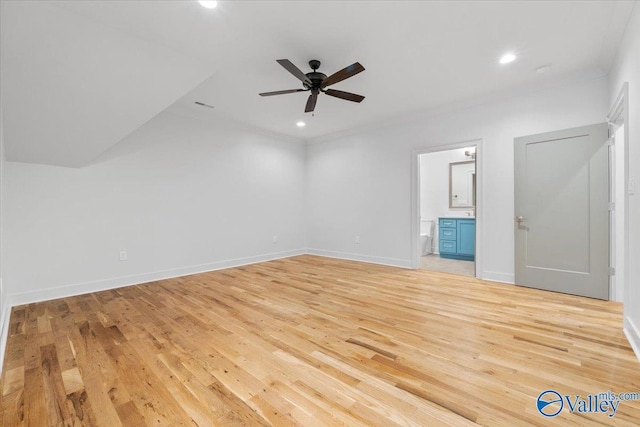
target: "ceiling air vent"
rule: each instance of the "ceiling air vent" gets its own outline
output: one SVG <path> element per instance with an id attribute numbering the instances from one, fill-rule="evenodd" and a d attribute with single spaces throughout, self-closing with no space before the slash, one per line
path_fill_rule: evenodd
<path id="1" fill-rule="evenodd" d="M 214 106 L 206 104 L 202 102 L 196 101 L 195 104 L 201 106 L 213 109 L 214 108 L 215 108 Z"/>

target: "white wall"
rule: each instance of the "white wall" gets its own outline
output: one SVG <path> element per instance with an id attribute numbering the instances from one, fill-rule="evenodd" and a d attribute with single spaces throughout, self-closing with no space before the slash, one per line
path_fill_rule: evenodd
<path id="1" fill-rule="evenodd" d="M 78 169 L 6 162 L 5 250 L 4 279 L 12 304 L 47 299 L 112 287 L 303 253 L 306 246 L 303 209 L 305 147 L 301 141 L 286 141 L 226 123 L 211 123 L 165 111 L 132 134 L 95 164 Z M 119 261 L 120 250 L 127 250 L 128 261 Z M 277 244 L 271 241 L 277 234 Z"/>
<path id="2" fill-rule="evenodd" d="M 640 68 L 640 6 L 636 3 L 615 60 L 609 75 L 609 106 L 613 105 L 624 83 L 628 81 L 628 113 L 629 121 L 625 124 L 628 146 L 628 186 L 634 185 L 634 194 L 629 194 L 627 202 L 628 216 L 628 240 L 627 263 L 624 304 L 625 324 L 625 331 L 640 359 L 640 265 L 637 261 L 640 257 L 640 222 L 636 219 L 640 218 Z"/>
<path id="3" fill-rule="evenodd" d="M 513 144 L 514 137 L 604 122 L 607 114 L 607 79 L 601 78 L 506 99 L 438 115 L 426 115 L 420 119 L 310 144 L 307 153 L 307 193 L 308 243 L 310 252 L 347 258 L 376 261 L 406 267 L 411 265 L 411 173 L 412 149 L 478 139 L 484 140 L 482 158 L 484 173 L 482 232 L 485 237 L 482 278 L 510 282 L 514 280 L 514 246 L 513 225 L 514 193 Z M 355 244 L 354 236 L 360 236 L 361 244 Z"/>
<path id="4" fill-rule="evenodd" d="M 450 215 L 451 210 L 449 207 L 449 163 L 454 162 L 468 161 L 472 159 L 466 156 L 464 148 L 449 150 L 420 154 L 420 215 L 422 219 L 433 220 L 435 225 L 433 239 L 432 238 L 433 252 L 438 253 L 438 228 L 437 223 L 439 217 Z M 467 209 L 457 210 L 456 215 L 458 215 L 471 210 Z"/>
<path id="5" fill-rule="evenodd" d="M 4 266 L 3 259 L 4 255 L 3 246 L 4 235 L 3 231 L 4 193 L 5 182 L 4 173 L 5 167 L 4 144 L 3 112 L 0 105 L 0 371 L 2 370 L 4 355 L 4 351 L 6 344 L 6 330 L 8 329 L 9 311 L 10 308 L 5 293 L 5 289 L 3 280 L 4 276 Z"/>

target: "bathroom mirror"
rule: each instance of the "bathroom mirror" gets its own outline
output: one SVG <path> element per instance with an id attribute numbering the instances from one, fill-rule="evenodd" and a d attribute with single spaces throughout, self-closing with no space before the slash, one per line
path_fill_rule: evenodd
<path id="1" fill-rule="evenodd" d="M 475 207 L 475 161 L 467 161 L 450 163 L 449 174 L 449 208 L 471 208 Z"/>

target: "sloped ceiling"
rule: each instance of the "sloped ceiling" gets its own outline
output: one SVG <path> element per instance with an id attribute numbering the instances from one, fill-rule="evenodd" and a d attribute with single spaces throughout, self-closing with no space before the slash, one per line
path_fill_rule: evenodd
<path id="1" fill-rule="evenodd" d="M 141 39 L 44 2 L 3 2 L 1 29 L 2 45 L 2 77 L 1 84 L 7 159 L 11 161 L 39 163 L 72 167 L 83 166 L 170 105 L 213 73 L 212 67 L 181 53 L 159 44 Z"/>
<path id="2" fill-rule="evenodd" d="M 6 0 L 2 2 L 1 83 L 7 160 L 77 167 L 85 165 L 166 108 L 202 118 L 233 121 L 302 140 L 317 139 L 473 99 L 562 84 L 572 80 L 602 76 L 607 74 L 633 6 L 634 1 L 283 1 L 220 1 L 217 9 L 204 9 L 195 1 L 22 1 Z M 259 92 L 298 88 L 301 84 L 274 61 L 286 57 L 306 72 L 311 59 L 322 60 L 321 71 L 328 75 L 358 60 L 367 71 L 337 84 L 335 88 L 367 96 L 360 105 L 321 95 L 314 115 L 303 113 L 307 93 L 261 98 Z M 519 59 L 505 67 L 497 59 L 507 51 L 515 52 Z M 535 73 L 538 66 L 549 64 L 552 68 L 544 74 Z M 302 130 L 294 125 L 300 119 L 308 124 Z M 213 109 L 198 107 L 196 101 L 213 105 Z"/>

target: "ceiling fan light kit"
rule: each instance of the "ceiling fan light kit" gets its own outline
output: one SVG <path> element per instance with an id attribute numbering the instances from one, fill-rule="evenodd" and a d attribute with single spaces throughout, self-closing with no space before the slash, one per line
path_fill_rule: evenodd
<path id="1" fill-rule="evenodd" d="M 308 73 L 304 73 L 288 59 L 280 59 L 276 61 L 288 71 L 302 82 L 303 88 L 260 93 L 259 96 L 270 96 L 309 91 L 311 92 L 307 101 L 305 108 L 305 113 L 314 111 L 319 93 L 321 93 L 341 99 L 359 103 L 365 98 L 364 96 L 338 90 L 330 89 L 325 89 L 329 86 L 351 77 L 365 70 L 365 69 L 358 61 L 350 65 L 328 77 L 323 73 L 317 71 L 321 64 L 319 60 L 312 60 L 308 62 L 313 71 Z"/>

